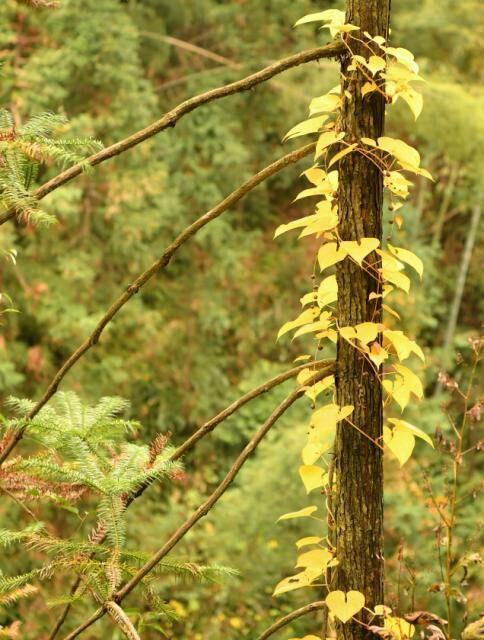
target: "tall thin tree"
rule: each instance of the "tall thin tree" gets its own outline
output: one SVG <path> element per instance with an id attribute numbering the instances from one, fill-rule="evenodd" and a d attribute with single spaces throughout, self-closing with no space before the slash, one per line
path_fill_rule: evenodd
<path id="1" fill-rule="evenodd" d="M 357 590 L 365 595 L 368 608 L 383 602 L 383 478 L 382 451 L 368 438 L 342 421 L 338 427 L 335 448 L 336 493 L 334 507 L 334 528 L 339 565 L 336 574 L 336 587 L 344 591 Z M 339 168 L 339 232 L 342 240 L 358 240 L 364 237 L 382 238 L 383 185 L 381 171 L 361 154 L 348 154 L 341 162 Z M 340 406 L 351 405 L 355 406 L 352 421 L 374 441 L 382 437 L 382 392 L 378 377 L 366 359 L 347 341 L 339 337 L 338 344 L 337 402 Z M 383 95 L 376 93 L 362 98 L 363 76 L 346 73 L 350 57 L 342 55 L 342 103 L 340 127 L 350 144 L 364 137 L 376 139 L 383 134 L 385 103 Z M 364 322 L 379 322 L 381 314 L 381 298 L 369 299 L 371 293 L 379 293 L 381 286 L 372 269 L 364 271 L 351 260 L 343 260 L 337 265 L 338 299 L 338 321 L 340 326 L 352 326 Z M 390 0 L 347 0 L 346 21 L 373 35 L 387 36 L 389 26 Z M 338 625 L 338 638 L 355 640 L 372 637 L 365 627 L 355 622 Z M 351 46 L 354 54 L 366 53 L 354 38 Z M 378 255 L 372 253 L 366 261 L 377 265 Z"/>

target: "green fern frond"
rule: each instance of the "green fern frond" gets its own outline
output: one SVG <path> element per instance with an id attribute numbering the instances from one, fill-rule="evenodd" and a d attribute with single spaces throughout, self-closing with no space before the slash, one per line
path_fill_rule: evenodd
<path id="1" fill-rule="evenodd" d="M 4 529 L 0 529 L 0 546 L 6 548 L 7 548 L 14 544 L 24 542 L 30 540 L 44 530 L 44 525 L 39 522 L 31 525 L 20 531 L 13 531 Z"/>
<path id="2" fill-rule="evenodd" d="M 39 569 L 36 569 L 26 573 L 15 576 L 5 576 L 4 574 L 0 574 L 0 596 L 3 596 L 14 591 L 22 588 L 31 582 L 35 578 L 39 577 L 42 574 L 43 568 Z"/>
<path id="3" fill-rule="evenodd" d="M 84 170 L 90 168 L 85 157 L 103 147 L 99 141 L 88 138 L 64 138 L 57 135 L 67 122 L 64 116 L 47 112 L 35 115 L 17 129 L 11 114 L 3 108 L 0 112 L 0 203 L 6 209 L 14 208 L 19 215 L 34 223 L 52 223 L 56 219 L 43 210 L 36 199 L 30 194 L 29 190 L 37 175 L 39 166 L 46 164 L 55 164 L 61 167 L 77 164 Z M 30 0 L 30 2 L 39 2 L 42 0 Z"/>
<path id="4" fill-rule="evenodd" d="M 96 483 L 94 479 L 89 475 L 66 464 L 60 465 L 43 457 L 34 457 L 26 459 L 21 459 L 14 464 L 15 470 L 26 472 L 40 479 L 60 483 L 69 483 L 88 487 L 98 492 L 103 492 L 103 487 Z"/>

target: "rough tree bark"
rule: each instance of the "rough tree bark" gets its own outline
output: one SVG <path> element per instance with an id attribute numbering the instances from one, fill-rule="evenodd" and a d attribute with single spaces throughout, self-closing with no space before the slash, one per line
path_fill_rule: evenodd
<path id="1" fill-rule="evenodd" d="M 343 421 L 338 428 L 335 447 L 336 494 L 334 504 L 334 532 L 339 562 L 333 587 L 344 591 L 357 590 L 364 593 L 368 608 L 383 602 L 383 481 L 382 450 L 348 423 Z M 347 155 L 339 164 L 339 230 L 342 240 L 358 240 L 363 237 L 381 238 L 383 189 L 382 177 L 377 167 L 360 154 L 355 153 Z M 338 405 L 354 405 L 355 409 L 351 417 L 353 423 L 375 440 L 382 436 L 382 393 L 379 378 L 354 347 L 340 337 L 337 347 L 338 374 L 336 384 Z M 380 320 L 381 308 L 380 299 L 369 301 L 369 294 L 380 289 L 374 272 L 369 274 L 348 259 L 337 264 L 338 300 L 338 320 L 340 326 L 354 325 L 362 322 Z M 351 100 L 344 96 L 340 125 L 348 142 L 356 142 L 362 137 L 378 138 L 383 132 L 385 103 L 381 95 L 375 93 L 363 99 L 360 92 L 365 79 L 359 76 L 354 80 L 343 80 L 343 89 L 351 94 Z M 388 35 L 390 0 L 347 0 L 346 20 L 373 35 Z M 338 625 L 337 633 L 340 640 L 360 640 L 375 637 L 356 621 Z M 355 40 L 351 40 L 351 48 L 354 53 L 368 57 L 368 50 Z M 342 58 L 342 74 L 347 78 L 348 55 Z M 378 266 L 378 255 L 372 254 L 366 260 Z M 368 619 L 363 611 L 360 619 L 365 623 Z"/>

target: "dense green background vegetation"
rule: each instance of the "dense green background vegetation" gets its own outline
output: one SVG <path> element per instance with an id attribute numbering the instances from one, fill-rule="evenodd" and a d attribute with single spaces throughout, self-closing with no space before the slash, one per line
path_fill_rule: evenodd
<path id="1" fill-rule="evenodd" d="M 285 153 L 280 139 L 293 124 L 305 118 L 308 100 L 320 85 L 322 93 L 337 82 L 337 64 L 323 61 L 293 70 L 252 91 L 207 106 L 184 118 L 176 127 L 83 176 L 49 196 L 44 205 L 59 221 L 47 229 L 12 223 L 1 228 L 0 250 L 18 250 L 17 265 L 2 261 L 0 289 L 9 293 L 20 313 L 3 317 L 0 329 L 0 394 L 36 398 L 68 355 L 84 339 L 107 306 L 159 254 L 177 232 L 224 197 L 243 180 Z M 273 242 L 273 228 L 305 209 L 291 202 L 298 189 L 299 166 L 281 172 L 204 230 L 183 249 L 168 270 L 142 291 L 111 325 L 100 344 L 71 372 L 63 385 L 92 403 L 104 395 L 119 395 L 131 401 L 130 416 L 142 421 L 142 440 L 170 431 L 176 444 L 242 392 L 283 370 L 298 353 L 288 340 L 274 341 L 279 325 L 297 312 L 294 300 L 309 289 L 311 271 L 304 248 L 289 237 Z M 275 60 L 325 41 L 326 32 L 290 28 L 297 18 L 328 3 L 305 0 L 187 0 L 176 4 L 167 0 L 86 0 L 81 4 L 65 0 L 59 10 L 37 13 L 9 0 L 0 6 L 1 101 L 20 123 L 33 114 L 47 110 L 68 115 L 68 136 L 94 136 L 107 145 L 146 125 L 186 97 L 240 77 Z M 439 406 L 446 400 L 457 413 L 460 408 L 441 391 L 434 395 L 437 371 L 443 365 L 462 382 L 467 377 L 459 355 L 467 362 L 471 350 L 466 337 L 477 334 L 482 316 L 482 228 L 471 261 L 457 327 L 449 350 L 442 346 L 473 207 L 482 199 L 483 142 L 482 97 L 477 0 L 445 1 L 393 1 L 392 42 L 414 50 L 426 79 L 424 112 L 415 127 L 404 108 L 393 110 L 387 131 L 418 146 L 437 182 L 421 182 L 413 193 L 399 239 L 424 259 L 426 271 L 422 286 L 416 280 L 409 300 L 400 301 L 405 331 L 423 346 L 429 362 L 421 371 L 428 398 L 414 410 L 415 420 L 430 433 L 441 430 L 444 450 L 451 430 Z M 299 601 L 294 594 L 276 601 L 270 596 L 284 566 L 289 573 L 299 525 L 273 525 L 279 515 L 297 505 L 303 491 L 296 479 L 297 443 L 306 411 L 302 403 L 286 415 L 219 505 L 188 537 L 177 553 L 193 560 L 235 567 L 241 574 L 217 586 L 184 584 L 171 579 L 161 583 L 160 594 L 178 610 L 181 621 L 162 625 L 169 638 L 230 639 L 265 627 L 276 612 Z M 437 493 L 444 491 L 445 454 L 421 450 L 402 472 L 391 460 L 387 466 L 387 559 L 389 600 L 404 611 L 413 606 L 444 614 L 442 597 L 434 587 L 441 579 L 433 529 L 437 523 L 422 482 L 423 468 L 435 479 Z M 170 488 L 152 488 L 128 515 L 133 548 L 154 549 L 205 496 L 286 390 L 281 387 L 239 412 L 185 460 L 185 474 Z M 478 549 L 477 462 L 471 455 L 464 465 L 457 545 L 462 553 Z M 41 592 L 37 600 L 2 610 L 0 625 L 20 617 L 26 620 L 23 638 L 33 638 L 50 627 L 59 610 L 45 608 Z M 88 531 L 93 521 L 87 501 L 74 513 L 56 510 L 56 532 Z M 1 506 L 2 521 L 13 528 L 28 518 L 12 503 Z M 475 618 L 480 594 L 474 568 L 470 568 L 466 592 Z M 169 35 L 224 57 L 219 62 L 166 40 Z M 7 573 L 26 569 L 25 556 L 15 555 L 1 563 Z M 104 622 L 90 637 L 120 637 Z M 42 169 L 39 183 L 57 172 L 54 167 Z M 67 583 L 59 580 L 54 589 L 60 594 Z M 408 580 L 415 575 L 415 601 Z M 77 608 L 72 619 L 82 619 L 82 607 Z M 143 637 L 160 637 L 154 629 Z M 307 629 L 302 621 L 293 631 Z M 132 596 L 128 608 L 139 605 Z"/>

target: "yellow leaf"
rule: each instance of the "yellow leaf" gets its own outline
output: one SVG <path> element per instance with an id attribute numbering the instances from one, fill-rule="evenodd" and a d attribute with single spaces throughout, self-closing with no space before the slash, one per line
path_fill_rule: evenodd
<path id="1" fill-rule="evenodd" d="M 333 144 L 339 141 L 344 137 L 345 133 L 343 132 L 337 133 L 333 131 L 326 131 L 321 134 L 318 139 L 316 146 L 315 159 L 318 159 L 327 148 Z"/>
<path id="2" fill-rule="evenodd" d="M 399 320 L 401 319 L 400 315 L 393 309 L 389 306 L 388 305 L 383 303 L 382 305 L 382 309 L 386 311 L 392 315 Z"/>
<path id="3" fill-rule="evenodd" d="M 356 261 L 360 266 L 365 257 L 379 246 L 379 240 L 375 238 L 361 238 L 360 241 L 342 241 L 340 244 L 340 250 L 346 255 L 348 255 Z"/>
<path id="4" fill-rule="evenodd" d="M 325 318 L 321 317 L 319 321 L 307 324 L 299 328 L 294 334 L 292 339 L 294 340 L 298 337 L 319 331 L 325 331 L 332 324 L 332 320 L 328 317 Z M 320 315 L 322 316 L 327 313 L 328 312 L 324 312 Z"/>
<path id="5" fill-rule="evenodd" d="M 280 521 L 305 517 L 310 517 L 313 513 L 317 511 L 317 506 L 309 506 L 294 512 L 290 512 L 283 515 L 279 517 L 277 521 Z"/>
<path id="6" fill-rule="evenodd" d="M 313 376 L 314 376 L 316 372 L 314 369 L 306 368 L 299 372 L 296 379 L 299 384 L 302 385 L 309 379 Z"/>
<path id="7" fill-rule="evenodd" d="M 409 87 L 409 88 L 404 91 L 399 92 L 399 96 L 407 103 L 411 110 L 414 116 L 415 120 L 419 117 L 423 108 L 423 99 L 422 95 L 418 92 Z"/>
<path id="8" fill-rule="evenodd" d="M 327 213 L 318 213 L 313 216 L 307 216 L 313 218 L 313 219 L 300 234 L 300 238 L 316 233 L 320 234 L 335 228 L 338 223 L 337 209 L 335 207 L 333 210 Z"/>
<path id="9" fill-rule="evenodd" d="M 381 249 L 377 249 L 376 251 L 382 258 L 382 268 L 385 270 L 396 271 L 400 271 L 404 269 L 404 264 L 398 260 L 397 260 L 395 256 L 390 253 L 386 251 Z"/>
<path id="10" fill-rule="evenodd" d="M 405 66 L 395 60 L 390 58 L 387 63 L 387 70 L 382 74 L 386 81 L 395 85 L 398 90 L 398 93 L 411 87 L 410 81 L 422 81 L 419 75 L 409 69 Z"/>
<path id="11" fill-rule="evenodd" d="M 332 615 L 336 617 L 344 623 L 349 620 L 365 606 L 365 598 L 363 594 L 357 591 L 350 591 L 345 594 L 343 591 L 332 591 L 326 597 L 325 601 Z"/>
<path id="12" fill-rule="evenodd" d="M 287 322 L 281 327 L 278 333 L 277 340 L 286 333 L 296 328 L 304 325 L 318 318 L 320 314 L 319 309 L 310 308 L 303 311 L 295 320 Z"/>
<path id="13" fill-rule="evenodd" d="M 400 161 L 399 163 L 402 168 L 403 169 L 412 172 L 417 175 L 420 175 L 429 179 L 433 181 L 435 181 L 434 180 L 431 174 L 426 170 L 422 168 L 411 165 Z"/>
<path id="14" fill-rule="evenodd" d="M 412 454 L 415 444 L 415 438 L 410 432 L 394 429 L 393 431 L 384 425 L 383 434 L 383 440 L 385 444 L 399 461 L 401 468 Z"/>
<path id="15" fill-rule="evenodd" d="M 332 193 L 336 192 L 338 188 L 338 175 L 339 175 L 337 170 L 334 170 L 329 172 L 327 176 L 327 180 L 328 184 L 332 190 Z"/>
<path id="16" fill-rule="evenodd" d="M 345 258 L 345 252 L 338 249 L 336 242 L 328 242 L 321 246 L 318 252 L 318 261 L 321 271 L 328 267 L 333 265 Z"/>
<path id="17" fill-rule="evenodd" d="M 372 82 L 365 82 L 362 87 L 361 92 L 361 94 L 364 98 L 364 96 L 377 90 L 378 89 L 378 85 L 376 83 Z"/>
<path id="18" fill-rule="evenodd" d="M 303 217 L 282 225 L 278 226 L 274 234 L 274 239 L 285 233 L 289 231 L 308 226 L 309 225 L 317 220 L 317 214 L 311 214 L 311 215 Z"/>
<path id="19" fill-rule="evenodd" d="M 308 197 L 319 196 L 324 196 L 330 194 L 332 191 L 328 184 L 324 183 L 319 186 L 302 190 L 296 197 L 295 201 Z"/>
<path id="20" fill-rule="evenodd" d="M 334 376 L 328 376 L 312 385 L 305 391 L 305 395 L 313 400 L 314 400 L 325 390 L 334 386 Z"/>
<path id="21" fill-rule="evenodd" d="M 318 409 L 312 414 L 310 422 L 311 426 L 317 427 L 321 426 L 325 426 L 328 422 L 336 424 L 338 422 L 344 419 L 352 413 L 355 408 L 351 405 L 340 407 L 336 404 L 328 404 Z"/>
<path id="22" fill-rule="evenodd" d="M 321 309 L 325 306 L 334 302 L 337 300 L 338 291 L 338 287 L 335 275 L 331 275 L 323 279 L 319 286 L 317 294 L 317 301 L 318 305 Z"/>
<path id="23" fill-rule="evenodd" d="M 390 171 L 384 175 L 384 186 L 390 190 L 394 194 L 402 198 L 406 198 L 409 194 L 409 186 L 412 186 L 413 183 L 409 181 L 398 171 Z"/>
<path id="24" fill-rule="evenodd" d="M 353 151 L 358 145 L 357 143 L 354 143 L 346 147 L 341 151 L 336 154 L 332 158 L 328 165 L 328 169 L 330 167 L 337 162 L 342 158 Z"/>
<path id="25" fill-rule="evenodd" d="M 322 454 L 329 450 L 331 447 L 330 443 L 326 442 L 327 443 L 310 443 L 305 446 L 302 451 L 302 460 L 305 465 L 311 465 L 319 459 L 321 458 Z"/>
<path id="26" fill-rule="evenodd" d="M 393 345 L 400 361 L 402 361 L 410 356 L 413 351 L 422 361 L 425 361 L 425 357 L 422 351 L 418 345 L 407 337 L 402 331 L 397 331 L 388 329 L 384 331 L 385 338 Z"/>
<path id="27" fill-rule="evenodd" d="M 301 638 L 291 638 L 288 640 L 320 640 L 320 637 L 313 635 L 315 634 L 309 634 L 311 635 L 307 635 Z"/>
<path id="28" fill-rule="evenodd" d="M 394 156 L 397 161 L 403 166 L 411 170 L 417 169 L 420 165 L 420 155 L 417 150 L 403 141 L 402 140 L 388 137 L 380 137 L 378 141 L 379 148 L 381 148 Z"/>
<path id="29" fill-rule="evenodd" d="M 302 354 L 294 359 L 293 362 L 298 362 L 305 361 L 311 359 L 312 356 L 309 354 Z"/>
<path id="30" fill-rule="evenodd" d="M 295 575 L 285 578 L 277 584 L 273 593 L 273 596 L 277 596 L 290 591 L 301 588 L 310 586 L 311 582 L 318 576 L 313 576 L 309 571 L 303 571 Z"/>
<path id="31" fill-rule="evenodd" d="M 385 38 L 382 36 L 374 36 L 374 37 L 366 31 L 365 30 L 364 34 L 370 41 L 374 42 L 380 46 L 386 42 Z"/>
<path id="32" fill-rule="evenodd" d="M 370 346 L 370 352 L 368 356 L 373 363 L 379 368 L 388 357 L 388 353 L 379 343 L 375 342 Z"/>
<path id="33" fill-rule="evenodd" d="M 379 56 L 373 55 L 369 59 L 365 66 L 370 70 L 373 76 L 379 71 L 383 70 L 386 66 L 386 62 L 383 58 Z"/>
<path id="34" fill-rule="evenodd" d="M 310 536 L 299 539 L 296 543 L 297 550 L 305 546 L 313 545 L 314 544 L 318 544 L 323 541 L 323 538 L 316 536 Z"/>
<path id="35" fill-rule="evenodd" d="M 385 280 L 392 283 L 396 286 L 404 291 L 408 294 L 410 289 L 410 279 L 404 274 L 397 271 L 386 269 L 381 269 L 381 272 Z"/>
<path id="36" fill-rule="evenodd" d="M 287 134 L 284 136 L 283 141 L 300 136 L 318 132 L 321 128 L 329 116 L 327 115 L 322 115 L 317 117 L 308 119 L 299 123 L 289 130 Z"/>
<path id="37" fill-rule="evenodd" d="M 386 283 L 383 284 L 382 295 L 383 299 L 384 299 L 393 291 L 393 287 L 390 285 Z"/>
<path id="38" fill-rule="evenodd" d="M 401 64 L 405 66 L 411 71 L 415 73 L 418 73 L 419 68 L 417 64 L 414 59 L 414 55 L 406 49 L 400 47 L 396 48 L 392 47 L 385 47 L 384 49 L 387 54 L 395 57 Z"/>
<path id="39" fill-rule="evenodd" d="M 300 555 L 297 560 L 296 568 L 301 568 L 308 569 L 315 572 L 324 572 L 329 562 L 334 558 L 330 550 L 318 548 L 304 553 Z"/>
<path id="40" fill-rule="evenodd" d="M 405 619 L 391 616 L 386 616 L 384 620 L 384 628 L 388 630 L 396 640 L 407 640 L 412 637 L 415 633 L 415 628 L 412 624 L 408 623 Z"/>
<path id="41" fill-rule="evenodd" d="M 405 386 L 418 398 L 422 398 L 424 393 L 422 384 L 418 376 L 412 371 L 406 367 L 400 364 L 394 364 L 395 369 L 402 377 L 404 381 Z"/>
<path id="42" fill-rule="evenodd" d="M 385 390 L 399 405 L 403 411 L 408 404 L 410 400 L 410 390 L 408 386 L 407 387 L 404 380 L 401 376 L 397 375 L 392 381 L 388 378 L 383 380 L 382 385 Z"/>
<path id="43" fill-rule="evenodd" d="M 299 474 L 305 487 L 307 495 L 313 490 L 317 488 L 322 487 L 325 483 L 324 477 L 325 473 L 323 469 L 317 466 L 313 465 L 302 465 L 299 469 Z"/>
<path id="44" fill-rule="evenodd" d="M 294 26 L 297 26 L 313 22 L 327 21 L 331 22 L 340 21 L 344 22 L 345 14 L 344 12 L 336 9 L 329 9 L 322 12 L 320 12 L 309 14 L 301 18 L 296 22 Z"/>
<path id="45" fill-rule="evenodd" d="M 338 109 L 341 103 L 341 99 L 338 95 L 330 94 L 325 94 L 325 95 L 312 99 L 310 103 L 310 115 L 313 115 L 317 113 L 328 113 Z"/>
<path id="46" fill-rule="evenodd" d="M 378 138 L 378 146 L 392 155 L 399 161 L 403 162 L 410 166 L 419 167 L 420 163 L 420 156 L 417 150 L 401 140 L 385 136 Z"/>
<path id="47" fill-rule="evenodd" d="M 381 605 L 377 605 L 374 607 L 374 611 L 375 615 L 386 615 L 391 614 L 392 610 L 391 608 L 383 604 L 379 604 Z"/>
<path id="48" fill-rule="evenodd" d="M 421 278 L 423 274 L 423 263 L 421 259 L 412 252 L 406 249 L 392 246 L 393 245 L 389 244 L 388 245 L 389 250 L 400 260 L 412 266 Z"/>
<path id="49" fill-rule="evenodd" d="M 382 324 L 367 322 L 365 323 L 358 324 L 353 327 L 341 327 L 339 331 L 346 340 L 357 339 L 365 345 L 372 341 L 376 340 L 378 334 L 382 329 Z"/>
<path id="50" fill-rule="evenodd" d="M 338 422 L 349 416 L 353 412 L 354 407 L 350 405 L 340 407 L 335 404 L 329 404 L 320 408 L 313 413 L 311 417 L 308 435 L 308 443 L 318 445 L 327 443 L 328 439 L 331 438 Z"/>
<path id="51" fill-rule="evenodd" d="M 395 429 L 406 432 L 410 433 L 423 440 L 427 443 L 434 449 L 434 445 L 432 439 L 423 431 L 417 427 L 408 422 L 404 420 L 399 419 L 389 418 L 388 421 L 394 425 L 394 433 Z"/>
<path id="52" fill-rule="evenodd" d="M 309 304 L 315 305 L 314 304 L 317 300 L 317 293 L 315 292 L 311 292 L 306 294 L 301 298 L 300 297 L 300 302 L 303 307 Z"/>
<path id="53" fill-rule="evenodd" d="M 327 173 L 323 170 L 317 167 L 311 167 L 311 168 L 302 173 L 313 185 L 317 186 L 323 183 L 327 177 Z"/>
<path id="54" fill-rule="evenodd" d="M 339 25 L 327 25 L 330 29 L 330 31 L 332 26 L 333 33 L 334 32 L 345 33 L 356 30 L 359 30 L 359 27 L 355 25 L 349 24 L 351 23 L 345 23 L 347 24 Z"/>

